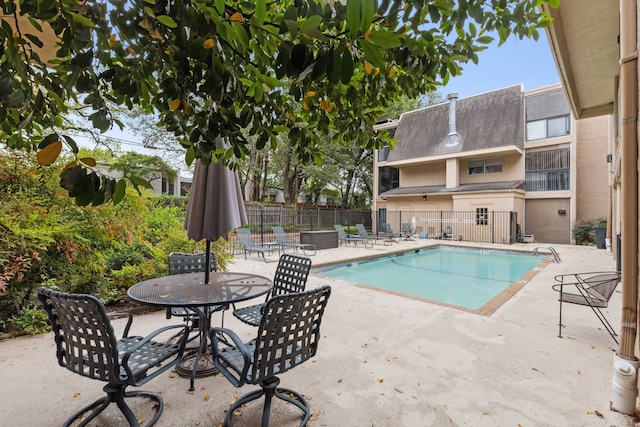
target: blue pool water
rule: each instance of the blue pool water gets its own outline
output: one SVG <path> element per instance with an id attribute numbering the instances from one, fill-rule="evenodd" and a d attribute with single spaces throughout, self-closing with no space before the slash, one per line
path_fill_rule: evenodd
<path id="1" fill-rule="evenodd" d="M 488 250 L 445 247 L 441 246 L 412 252 L 352 263 L 314 269 L 314 273 L 325 276 L 445 303 L 477 310 L 539 264 L 541 260 L 534 255 Z"/>

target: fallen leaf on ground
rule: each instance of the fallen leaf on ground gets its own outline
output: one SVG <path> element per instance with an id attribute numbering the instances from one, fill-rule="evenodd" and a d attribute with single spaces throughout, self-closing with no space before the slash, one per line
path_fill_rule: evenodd
<path id="1" fill-rule="evenodd" d="M 394 387 L 394 390 L 399 393 L 403 393 L 403 391 L 401 389 Z"/>
<path id="2" fill-rule="evenodd" d="M 207 401 L 209 401 L 210 397 L 210 396 L 209 394 L 205 394 L 204 396 L 204 400 Z"/>
<path id="3" fill-rule="evenodd" d="M 74 393 L 73 396 L 75 398 L 80 396 L 80 393 Z"/>
<path id="4" fill-rule="evenodd" d="M 382 378 L 378 378 L 377 380 L 379 383 L 383 383 L 384 380 Z"/>

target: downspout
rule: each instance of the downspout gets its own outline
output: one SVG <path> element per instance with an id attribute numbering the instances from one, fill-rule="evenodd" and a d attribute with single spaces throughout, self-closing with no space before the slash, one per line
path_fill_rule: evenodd
<path id="1" fill-rule="evenodd" d="M 637 138 L 638 90 L 637 51 L 636 0 L 620 0 L 620 90 L 621 150 L 620 154 L 621 168 L 621 224 L 622 246 L 621 260 L 622 304 L 620 342 L 618 350 L 614 358 L 614 398 L 612 404 L 612 409 L 631 415 L 635 414 L 637 391 L 637 376 L 638 360 L 635 355 L 638 314 L 638 161 Z M 616 381 L 626 375 L 632 384 L 627 393 L 619 393 L 620 389 L 616 390 Z"/>

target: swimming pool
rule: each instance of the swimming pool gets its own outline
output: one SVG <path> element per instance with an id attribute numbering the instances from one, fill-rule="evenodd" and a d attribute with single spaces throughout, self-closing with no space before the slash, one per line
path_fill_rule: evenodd
<path id="1" fill-rule="evenodd" d="M 473 310 L 478 310 L 512 285 L 519 285 L 518 290 L 526 281 L 522 278 L 542 263 L 540 259 L 531 254 L 481 249 L 475 249 L 438 246 L 437 247 L 334 266 L 316 268 L 311 271 L 316 274 L 376 288 Z"/>

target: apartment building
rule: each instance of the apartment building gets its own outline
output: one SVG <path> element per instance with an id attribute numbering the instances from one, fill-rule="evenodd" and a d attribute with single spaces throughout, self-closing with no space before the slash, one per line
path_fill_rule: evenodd
<path id="1" fill-rule="evenodd" d="M 397 140 L 392 149 L 384 148 L 377 151 L 374 157 L 374 205 L 379 223 L 400 214 L 406 222 L 409 216 L 420 230 L 436 236 L 445 224 L 437 222 L 440 217 L 459 238 L 499 242 L 514 242 L 517 234 L 539 242 L 554 243 L 571 243 L 571 226 L 577 221 L 607 216 L 607 201 L 608 193 L 606 144 L 598 143 L 609 134 L 607 117 L 580 121 L 574 120 L 564 92 L 560 84 L 524 93 L 521 84 L 461 99 L 455 94 L 448 95 L 446 102 L 402 114 L 399 120 L 377 125 L 378 131 L 391 131 Z M 498 228 L 492 225 L 494 213 L 509 213 L 511 223 Z M 581 142 L 579 151 L 576 142 L 579 137 Z M 452 215 L 461 211 L 468 215 Z"/>

